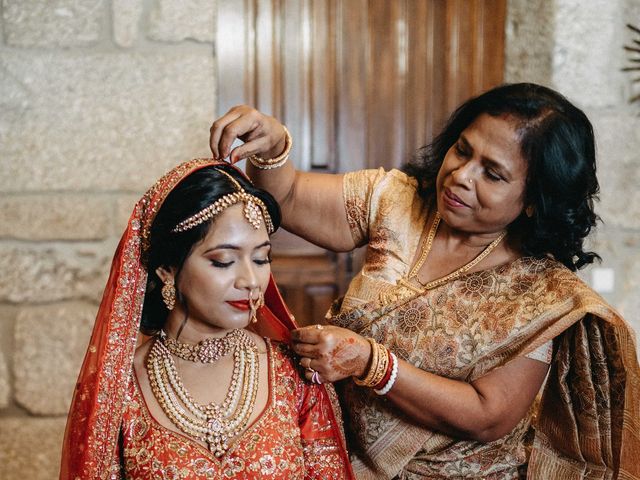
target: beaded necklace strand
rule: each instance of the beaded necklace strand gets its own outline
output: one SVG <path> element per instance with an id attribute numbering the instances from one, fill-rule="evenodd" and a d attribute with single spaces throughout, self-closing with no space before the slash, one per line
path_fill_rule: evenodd
<path id="1" fill-rule="evenodd" d="M 213 357 L 221 358 L 220 353 L 233 351 L 234 364 L 230 386 L 222 405 L 212 402 L 206 405 L 200 404 L 193 399 L 185 387 L 179 375 L 165 334 L 158 336 L 151 347 L 147 360 L 147 368 L 152 392 L 166 415 L 180 431 L 200 441 L 207 443 L 209 450 L 218 458 L 222 457 L 229 448 L 229 441 L 239 434 L 245 429 L 254 410 L 259 382 L 259 367 L 258 350 L 255 343 L 244 330 L 239 329 L 233 331 L 214 345 L 215 354 L 210 356 L 205 355 L 209 360 Z M 188 351 L 191 347 L 193 351 L 203 353 L 198 349 L 206 340 L 197 345 L 179 343 L 180 352 L 191 358 L 198 358 L 198 355 L 191 356 Z M 228 347 L 223 344 L 225 340 L 232 345 Z M 174 341 L 173 348 L 178 342 Z"/>

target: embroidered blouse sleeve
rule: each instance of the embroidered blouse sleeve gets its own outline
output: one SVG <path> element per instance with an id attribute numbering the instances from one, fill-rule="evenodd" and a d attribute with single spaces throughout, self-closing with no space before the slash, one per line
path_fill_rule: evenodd
<path id="1" fill-rule="evenodd" d="M 361 170 L 345 174 L 343 181 L 343 194 L 347 216 L 347 220 L 356 246 L 362 246 L 368 241 L 369 233 L 369 225 L 371 217 L 371 210 L 372 204 L 371 200 L 375 187 L 385 175 L 384 168 L 375 169 Z"/>
<path id="2" fill-rule="evenodd" d="M 341 426 L 337 425 L 330 405 L 326 397 L 326 392 L 322 392 L 319 385 L 307 383 L 301 380 L 300 386 L 299 422 L 305 465 L 305 479 L 331 480 L 349 478 L 346 464 L 347 460 L 341 447 L 342 443 L 339 437 Z"/>

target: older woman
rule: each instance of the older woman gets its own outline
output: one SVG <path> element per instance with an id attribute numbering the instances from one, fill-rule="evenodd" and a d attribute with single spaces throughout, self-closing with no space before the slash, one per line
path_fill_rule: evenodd
<path id="1" fill-rule="evenodd" d="M 249 173 L 256 183 L 272 193 L 282 205 L 284 227 L 326 248 L 344 252 L 367 243 L 365 265 L 329 313 L 331 327 L 298 329 L 293 336 L 308 377 L 330 382 L 352 378 L 340 385 L 355 473 L 360 478 L 460 478 L 513 479 L 525 474 L 534 479 L 640 478 L 640 464 L 633 459 L 640 450 L 640 377 L 634 341 L 624 320 L 572 272 L 598 258 L 582 246 L 596 219 L 591 202 L 598 190 L 593 130 L 585 114 L 556 92 L 530 83 L 500 86 L 464 103 L 455 111 L 441 134 L 403 171 L 365 170 L 337 176 L 297 172 L 285 158 L 292 140 L 278 121 L 247 107 L 236 107 L 212 124 L 211 145 L 215 157 L 250 158 Z M 247 143 L 230 151 L 236 136 Z M 544 383 L 540 403 L 534 401 Z"/>

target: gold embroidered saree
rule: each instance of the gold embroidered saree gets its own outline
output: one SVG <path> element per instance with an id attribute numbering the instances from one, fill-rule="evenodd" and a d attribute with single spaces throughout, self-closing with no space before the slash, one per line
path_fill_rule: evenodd
<path id="1" fill-rule="evenodd" d="M 359 171 L 345 176 L 344 192 L 348 218 L 356 243 L 369 243 L 364 268 L 353 280 L 343 300 L 336 303 L 330 313 L 332 323 L 375 338 L 405 360 L 428 372 L 469 382 L 554 339 L 554 360 L 539 401 L 510 433 L 495 442 L 485 443 L 452 438 L 411 423 L 388 401 L 347 381 L 342 386 L 342 399 L 354 470 L 358 478 L 508 479 L 525 477 L 536 479 L 640 479 L 640 463 L 632 458 L 640 453 L 640 374 L 632 332 L 621 317 L 573 273 L 553 260 L 522 258 L 505 265 L 463 276 L 435 288 L 419 293 L 396 287 L 396 282 L 407 274 L 427 216 L 427 206 L 416 194 L 415 181 L 398 171 Z"/>

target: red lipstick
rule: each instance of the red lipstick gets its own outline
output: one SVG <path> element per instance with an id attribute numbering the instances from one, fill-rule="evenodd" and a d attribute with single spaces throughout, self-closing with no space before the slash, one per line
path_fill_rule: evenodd
<path id="1" fill-rule="evenodd" d="M 236 301 L 228 301 L 226 302 L 235 308 L 243 311 L 247 311 L 250 310 L 250 305 L 248 300 L 238 300 Z"/>

